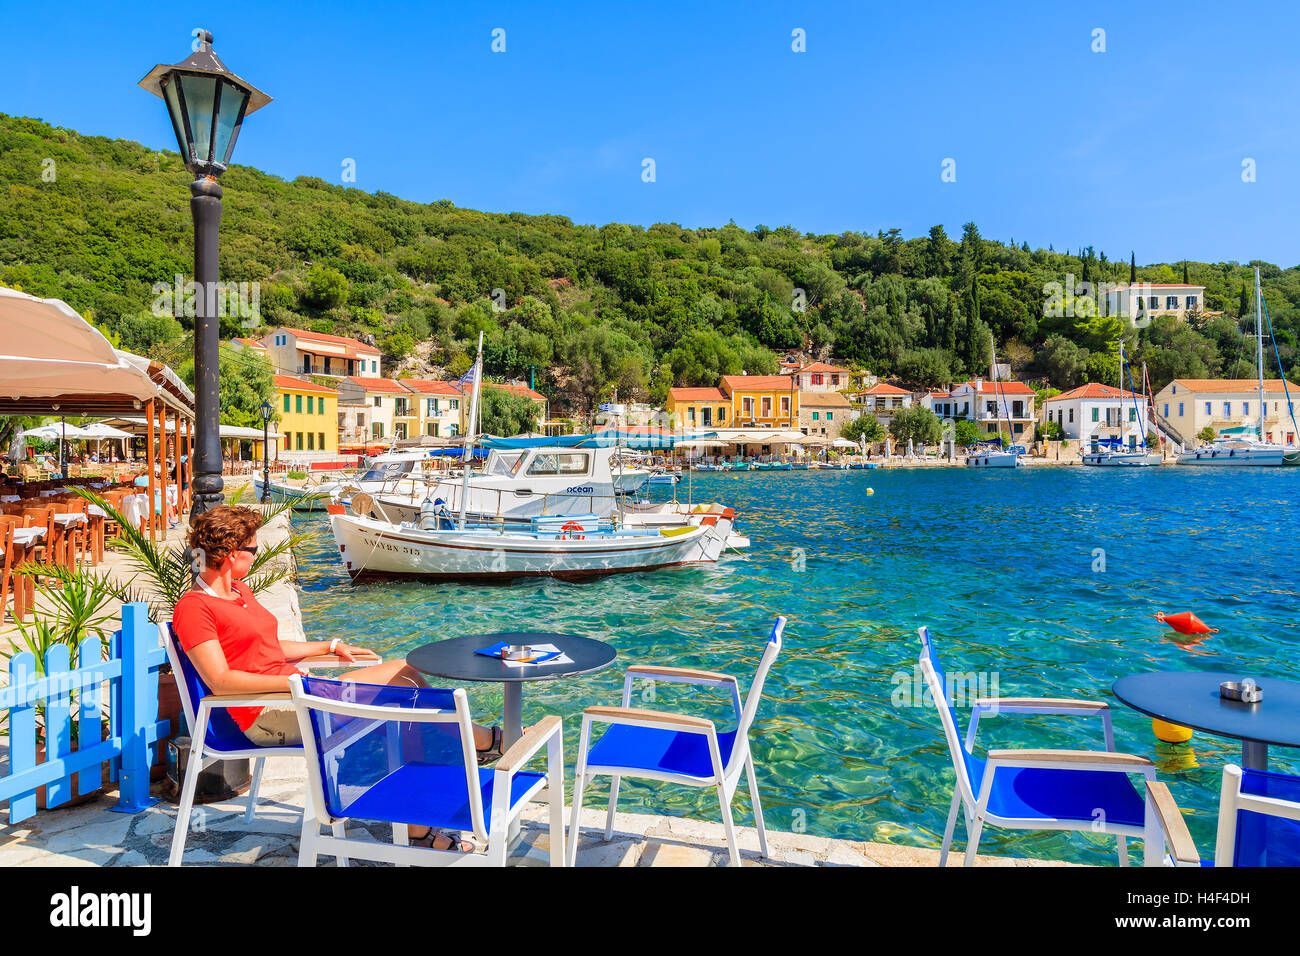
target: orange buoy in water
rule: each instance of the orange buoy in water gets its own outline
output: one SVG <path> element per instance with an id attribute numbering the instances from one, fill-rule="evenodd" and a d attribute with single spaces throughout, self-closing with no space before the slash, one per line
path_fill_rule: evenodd
<path id="1" fill-rule="evenodd" d="M 1187 634 L 1218 633 L 1218 629 L 1209 627 L 1192 612 L 1183 612 L 1167 615 L 1163 612 L 1156 612 L 1155 619 L 1160 622 L 1165 623 L 1180 633 Z"/>

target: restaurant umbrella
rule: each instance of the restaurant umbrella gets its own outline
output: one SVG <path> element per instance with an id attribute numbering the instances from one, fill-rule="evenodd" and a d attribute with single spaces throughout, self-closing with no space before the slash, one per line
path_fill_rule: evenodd
<path id="1" fill-rule="evenodd" d="M 49 424 L 28 429 L 20 433 L 22 436 L 40 438 L 44 440 L 57 442 L 59 450 L 59 475 L 64 473 L 64 442 L 69 439 L 75 440 L 90 437 L 80 426 L 67 424 L 65 419 L 61 418 L 59 424 Z"/>
<path id="2" fill-rule="evenodd" d="M 97 442 L 96 454 L 100 456 L 100 444 L 104 439 L 115 440 L 124 440 L 132 437 L 130 433 L 121 430 L 102 422 L 94 422 L 84 426 L 83 430 L 88 438 L 92 438 Z M 125 445 L 123 451 L 125 458 Z"/>

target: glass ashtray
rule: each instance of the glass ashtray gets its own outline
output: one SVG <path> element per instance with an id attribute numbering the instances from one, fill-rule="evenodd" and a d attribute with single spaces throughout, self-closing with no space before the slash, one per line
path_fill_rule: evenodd
<path id="1" fill-rule="evenodd" d="M 535 656 L 534 649 L 528 645 L 507 645 L 502 652 L 502 659 L 506 660 L 517 661 L 530 660 Z"/>

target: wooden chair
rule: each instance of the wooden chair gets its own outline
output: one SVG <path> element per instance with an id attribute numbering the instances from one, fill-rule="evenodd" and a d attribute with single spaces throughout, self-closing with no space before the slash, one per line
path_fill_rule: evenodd
<path id="1" fill-rule="evenodd" d="M 91 547 L 92 530 L 85 500 L 75 496 L 66 497 L 60 496 L 50 506 L 57 515 L 81 515 L 84 520 L 79 523 L 71 523 L 61 527 L 61 537 L 63 549 L 63 562 L 68 569 L 84 568 L 87 562 L 87 552 Z"/>
<path id="2" fill-rule="evenodd" d="M 27 593 L 31 583 L 26 577 L 13 574 L 19 558 L 14 543 L 13 534 L 16 529 L 22 526 L 21 518 L 0 515 L 0 550 L 2 550 L 2 570 L 0 570 L 0 619 L 3 615 L 4 608 L 9 601 L 9 593 L 12 586 L 13 598 L 13 620 L 24 621 L 28 604 Z"/>
<path id="3" fill-rule="evenodd" d="M 63 540 L 62 529 L 54 520 L 55 510 L 49 506 L 37 507 L 27 506 L 22 509 L 23 527 L 38 527 L 44 529 L 44 537 L 41 543 L 31 550 L 32 558 L 49 563 L 62 563 L 60 556 L 63 550 Z M 40 557 L 36 558 L 35 552 L 40 552 Z"/>

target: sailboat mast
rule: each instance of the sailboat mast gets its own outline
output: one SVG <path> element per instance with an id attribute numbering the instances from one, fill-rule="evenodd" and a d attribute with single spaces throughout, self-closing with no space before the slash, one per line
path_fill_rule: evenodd
<path id="1" fill-rule="evenodd" d="M 991 371 L 1000 410 L 1005 417 L 1008 427 L 1008 444 L 1014 443 L 1009 411 L 1001 392 L 997 370 L 995 343 L 992 331 L 990 331 L 991 363 Z M 1000 435 L 999 433 L 999 446 L 1001 446 Z"/>
<path id="2" fill-rule="evenodd" d="M 462 497 L 459 522 L 462 531 L 466 526 L 470 471 L 479 407 L 482 373 L 482 351 L 484 332 L 480 331 L 477 356 L 474 368 L 474 375 L 468 433 L 465 437 L 465 442 L 462 469 L 463 469 Z"/>
<path id="3" fill-rule="evenodd" d="M 1259 441 L 1264 442 L 1264 421 L 1265 417 L 1264 406 L 1262 327 L 1263 320 L 1262 309 L 1262 296 L 1259 267 L 1255 267 L 1256 304 L 1257 348 L 1257 362 L 1259 397 L 1259 413 L 1258 436 Z"/>

